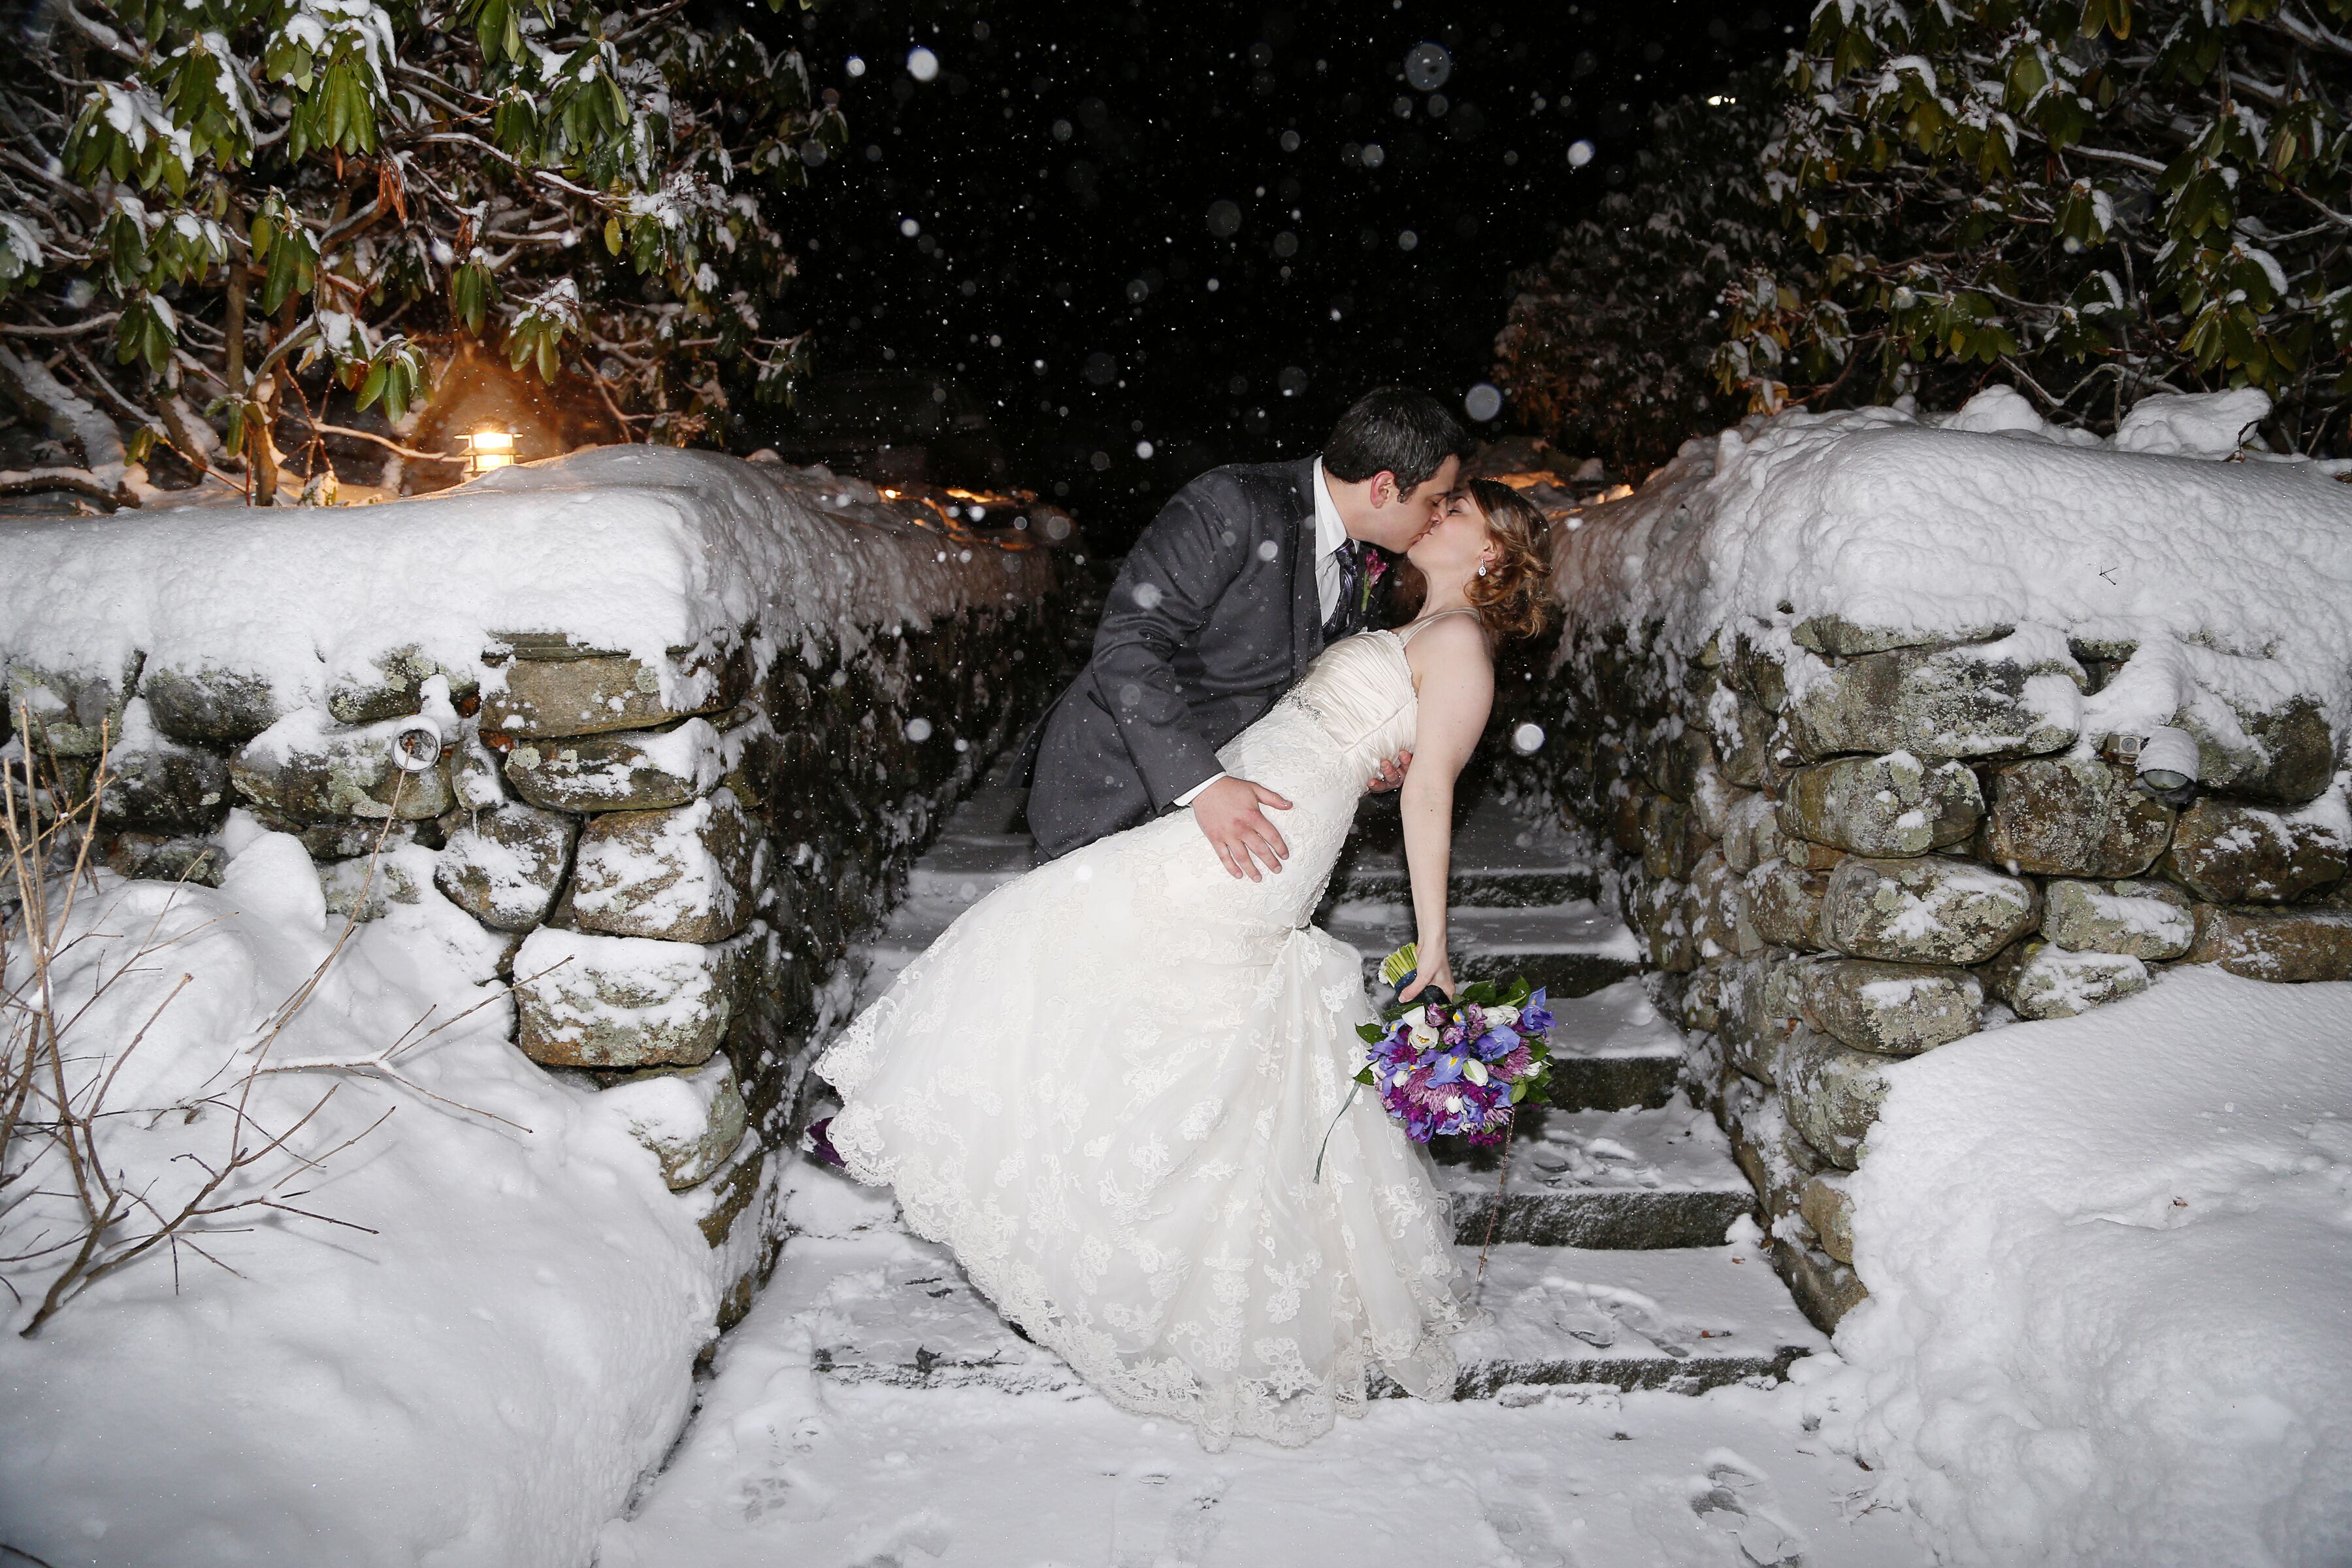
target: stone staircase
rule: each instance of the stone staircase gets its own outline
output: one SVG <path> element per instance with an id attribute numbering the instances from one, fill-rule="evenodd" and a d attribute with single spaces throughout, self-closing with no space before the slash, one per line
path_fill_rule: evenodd
<path id="1" fill-rule="evenodd" d="M 1772 1271 L 1761 1234 L 1727 1243 L 1727 1233 L 1756 1203 L 1720 1131 L 1681 1091 L 1682 1037 L 1651 1005 L 1637 978 L 1634 940 L 1614 913 L 1594 903 L 1595 876 L 1570 848 L 1491 801 L 1473 805 L 1457 836 L 1454 920 L 1461 978 L 1522 973 L 1550 989 L 1555 1013 L 1552 1105 L 1525 1116 L 1505 1163 L 1491 1150 L 1446 1160 L 1441 1172 L 1454 1201 L 1465 1280 L 1474 1274 L 1491 1224 L 1493 1242 L 1476 1293 L 1488 1322 L 1461 1339 L 1459 1399 L 1525 1399 L 1564 1385 L 1700 1391 L 1748 1378 L 1779 1378 L 1798 1357 L 1826 1347 Z M 1076 1378 L 1055 1355 L 1019 1338 L 968 1285 L 948 1255 L 900 1228 L 890 1200 L 810 1162 L 794 1169 L 786 1209 L 792 1234 L 769 1290 L 807 1331 L 814 1370 L 837 1383 L 1043 1392 L 1072 1387 Z M 946 825 L 886 930 L 865 948 L 861 1005 L 978 898 L 1028 868 L 1032 851 L 1016 791 L 999 784 L 977 792 Z M 1412 932 L 1394 811 L 1372 806 L 1336 873 L 1319 923 L 1365 952 L 1368 967 Z"/>

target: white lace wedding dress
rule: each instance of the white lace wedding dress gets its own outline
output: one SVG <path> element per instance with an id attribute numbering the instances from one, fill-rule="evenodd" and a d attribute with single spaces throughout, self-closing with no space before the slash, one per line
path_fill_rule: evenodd
<path id="1" fill-rule="evenodd" d="M 1356 951 L 1309 924 L 1368 780 L 1381 760 L 1412 747 L 1417 705 L 1402 634 L 1378 630 L 1335 643 L 1276 706 L 1218 753 L 1227 771 L 1277 791 L 1293 809 L 1270 813 L 1292 852 L 1284 870 L 1257 883 L 1229 875 L 1188 812 L 1174 812 L 1039 868 L 974 904 L 849 1027 L 816 1065 L 845 1100 L 829 1135 L 853 1176 L 893 1188 L 912 1229 L 951 1248 L 974 1284 L 1033 1340 L 1055 1350 L 1115 1405 L 1189 1423 L 1213 1449 L 1238 1433 L 1295 1447 L 1361 1409 L 1373 1367 L 1423 1398 L 1451 1398 L 1456 1373 L 1447 1337 L 1465 1324 L 1454 1288 L 1451 1217 L 1427 1156 L 1363 1093 L 1340 1115 L 1363 1050 L 1355 1026 L 1373 1018 Z"/>

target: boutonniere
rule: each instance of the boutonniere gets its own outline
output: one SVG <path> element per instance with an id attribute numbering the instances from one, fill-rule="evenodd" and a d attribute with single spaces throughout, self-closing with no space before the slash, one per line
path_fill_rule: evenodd
<path id="1" fill-rule="evenodd" d="M 1388 556 L 1376 547 L 1366 546 L 1365 551 L 1365 568 L 1359 608 L 1369 611 L 1379 584 L 1389 569 Z"/>

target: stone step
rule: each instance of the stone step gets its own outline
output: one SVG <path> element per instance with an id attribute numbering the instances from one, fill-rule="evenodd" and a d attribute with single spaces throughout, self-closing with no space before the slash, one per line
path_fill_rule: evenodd
<path id="1" fill-rule="evenodd" d="M 1681 1031 L 1652 1005 L 1641 979 L 1628 977 L 1582 996 L 1552 997 L 1550 1005 L 1558 1024 L 1552 1033 L 1547 1101 L 1558 1112 L 1666 1107 L 1683 1079 L 1685 1059 Z"/>
<path id="2" fill-rule="evenodd" d="M 1594 900 L 1601 890 L 1598 868 L 1562 832 L 1526 819 L 1492 796 L 1482 796 L 1470 805 L 1458 821 L 1453 843 L 1451 901 L 1455 908 L 1558 905 Z M 1410 903 L 1410 890 L 1400 824 L 1393 810 L 1367 807 L 1334 872 L 1328 901 Z"/>
<path id="3" fill-rule="evenodd" d="M 982 785 L 950 815 L 934 843 L 910 872 L 907 896 L 965 906 L 1029 869 L 1034 846 L 1023 817 L 1024 792 L 1002 782 Z"/>
<path id="4" fill-rule="evenodd" d="M 1827 1348 L 1827 1341 L 1798 1311 L 1760 1247 L 1744 1244 L 1622 1252 L 1497 1242 L 1471 1299 L 1486 1320 L 1454 1341 L 1461 1366 L 1457 1399 L 1509 1399 L 1516 1390 L 1574 1384 L 1695 1393 L 1750 1378 L 1780 1378 L 1795 1359 Z M 915 1388 L 986 1387 L 1014 1394 L 1072 1389 L 1081 1380 L 1057 1355 L 1016 1335 L 967 1281 L 949 1253 L 900 1229 L 888 1197 L 805 1163 L 793 1173 L 787 1212 L 792 1228 L 763 1310 L 786 1312 L 815 1373 L 838 1382 Z M 1458 1248 L 1465 1290 L 1478 1269 L 1477 1247 Z"/>
<path id="5" fill-rule="evenodd" d="M 1467 1244 L 1482 1243 L 1491 1229 L 1495 1241 L 1612 1250 L 1717 1247 L 1736 1220 L 1755 1211 L 1755 1194 L 1732 1158 L 1728 1142 L 1714 1121 L 1678 1094 L 1664 1109 L 1569 1111 L 1538 1107 L 1524 1113 L 1507 1152 L 1458 1146 L 1440 1154 L 1440 1179 L 1453 1199 L 1456 1234 Z"/>
<path id="6" fill-rule="evenodd" d="M 1453 908 L 1448 918 L 1457 982 L 1523 976 L 1558 998 L 1588 995 L 1639 973 L 1637 940 L 1615 910 L 1586 900 L 1550 905 Z M 1380 961 L 1415 934 L 1416 924 L 1410 904 L 1393 901 L 1349 900 L 1328 906 L 1318 924 L 1364 954 L 1368 985 L 1376 984 Z"/>

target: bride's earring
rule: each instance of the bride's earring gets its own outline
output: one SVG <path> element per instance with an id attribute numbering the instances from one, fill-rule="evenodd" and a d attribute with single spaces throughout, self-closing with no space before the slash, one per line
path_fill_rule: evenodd
<path id="1" fill-rule="evenodd" d="M 1482 578 L 1488 576 L 1488 569 L 1486 564 L 1482 562 L 1477 570 L 1477 575 Z"/>

